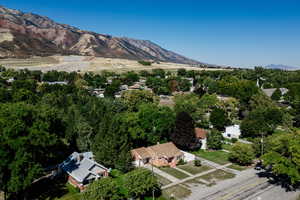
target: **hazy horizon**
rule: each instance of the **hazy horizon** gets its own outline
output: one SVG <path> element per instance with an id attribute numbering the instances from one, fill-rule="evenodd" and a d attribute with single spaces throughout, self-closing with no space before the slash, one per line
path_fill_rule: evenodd
<path id="1" fill-rule="evenodd" d="M 150 40 L 160 45 L 164 48 L 205 63 L 238 67 L 244 67 L 263 66 L 271 64 L 279 64 L 300 67 L 299 55 L 300 49 L 300 27 L 296 25 L 300 23 L 300 2 L 289 0 L 284 2 L 275 0 L 271 1 L 259 1 L 255 0 L 250 2 L 232 1 L 197 1 L 189 0 L 182 2 L 177 0 L 160 2 L 152 0 L 144 1 L 138 1 L 134 0 L 129 3 L 125 1 L 104 2 L 100 3 L 94 0 L 88 0 L 84 2 L 76 0 L 71 3 L 67 1 L 52 1 L 42 2 L 35 0 L 29 0 L 25 2 L 14 0 L 5 0 L 0 4 L 6 7 L 49 17 L 57 22 L 71 25 L 82 29 L 110 35 L 140 39 Z"/>

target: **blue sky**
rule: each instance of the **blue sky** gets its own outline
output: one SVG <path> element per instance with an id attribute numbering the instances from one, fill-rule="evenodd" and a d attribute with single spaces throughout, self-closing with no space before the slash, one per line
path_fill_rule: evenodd
<path id="1" fill-rule="evenodd" d="M 117 36 L 125 36 L 133 38 L 150 40 L 165 48 L 206 63 L 246 67 L 271 64 L 284 64 L 300 67 L 300 0 L 180 0 L 73 0 L 28 0 L 24 1 L 18 0 L 2 0 L 0 4 L 12 8 L 47 16 L 58 22 L 72 25 L 82 29 Z"/>

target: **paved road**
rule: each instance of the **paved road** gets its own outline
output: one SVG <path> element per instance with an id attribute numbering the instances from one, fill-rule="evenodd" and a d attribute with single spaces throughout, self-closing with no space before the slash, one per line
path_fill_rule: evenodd
<path id="1" fill-rule="evenodd" d="M 185 199 L 189 200 L 295 200 L 299 192 L 285 192 L 285 190 L 279 186 L 274 185 L 269 183 L 267 178 L 259 178 L 256 173 L 255 169 L 251 169 L 244 171 L 237 175 L 234 179 L 230 179 L 222 182 L 220 182 L 216 185 L 209 188 L 193 188 L 192 195 Z"/>

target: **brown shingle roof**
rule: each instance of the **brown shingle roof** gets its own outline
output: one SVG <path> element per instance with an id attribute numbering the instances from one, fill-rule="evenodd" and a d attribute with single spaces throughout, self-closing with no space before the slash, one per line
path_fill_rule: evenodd
<path id="1" fill-rule="evenodd" d="M 135 149 L 134 149 L 131 151 L 133 155 L 134 153 L 140 156 L 142 158 L 140 159 L 151 158 L 151 154 L 148 152 L 147 148 L 143 147 Z"/>
<path id="2" fill-rule="evenodd" d="M 207 133 L 208 133 L 205 129 L 199 128 L 195 128 L 195 137 L 199 139 L 205 139 L 207 137 Z"/>
<path id="3" fill-rule="evenodd" d="M 169 158 L 173 157 L 180 156 L 183 154 L 172 142 L 168 142 L 170 143 L 159 144 L 145 148 L 145 147 L 140 148 L 132 150 L 132 152 L 136 152 L 142 159 L 151 157 L 152 158 L 158 158 L 165 157 Z"/>
<path id="4" fill-rule="evenodd" d="M 159 157 L 157 158 L 164 157 L 168 157 L 168 158 L 182 155 L 182 153 L 172 142 L 168 142 L 170 143 L 159 144 L 152 146 L 151 146 L 147 148 L 150 154 L 152 154 L 153 157 Z"/>

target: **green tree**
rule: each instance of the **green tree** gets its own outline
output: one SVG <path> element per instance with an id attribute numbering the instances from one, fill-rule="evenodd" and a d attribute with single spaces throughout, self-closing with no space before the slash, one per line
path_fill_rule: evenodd
<path id="1" fill-rule="evenodd" d="M 282 94 L 279 88 L 277 88 L 274 92 L 271 97 L 271 99 L 275 101 L 279 101 L 281 98 Z"/>
<path id="2" fill-rule="evenodd" d="M 150 193 L 154 190 L 159 191 L 159 187 L 158 182 L 156 177 L 152 175 L 151 171 L 142 168 L 138 168 L 126 174 L 123 181 L 124 181 L 124 188 L 127 194 L 127 198 L 139 198 L 146 195 Z"/>
<path id="3" fill-rule="evenodd" d="M 123 75 L 123 80 L 124 84 L 131 85 L 135 82 L 139 81 L 139 75 L 137 73 L 133 72 L 128 72 Z"/>
<path id="4" fill-rule="evenodd" d="M 97 180 L 90 184 L 86 190 L 82 193 L 82 198 L 85 200 L 120 200 L 124 199 L 124 197 L 121 193 L 120 189 L 121 189 L 119 184 L 118 184 L 116 180 L 109 177 L 105 177 L 107 178 L 102 178 L 99 180 Z"/>
<path id="5" fill-rule="evenodd" d="M 182 68 L 180 69 L 178 69 L 177 74 L 180 76 L 186 76 L 187 72 L 186 69 Z"/>
<path id="6" fill-rule="evenodd" d="M 272 136 L 270 140 L 270 144 L 266 154 L 262 156 L 263 164 L 272 166 L 272 171 L 274 174 L 285 178 L 285 180 L 292 184 L 298 184 L 300 181 L 300 135 L 296 133 L 289 134 L 281 134 Z"/>
<path id="7" fill-rule="evenodd" d="M 105 88 L 104 95 L 106 97 L 110 97 L 114 98 L 115 93 L 118 92 L 121 84 L 120 80 L 113 80 L 112 83 Z"/>
<path id="8" fill-rule="evenodd" d="M 192 85 L 189 80 L 184 79 L 180 79 L 179 83 L 179 87 L 180 91 L 190 91 L 190 89 Z"/>
<path id="9" fill-rule="evenodd" d="M 149 91 L 141 90 L 133 90 L 131 91 L 127 91 L 122 94 L 122 99 L 128 107 L 128 110 L 131 111 L 136 111 L 141 104 L 146 103 L 157 103 L 157 100 L 154 94 Z"/>
<path id="10" fill-rule="evenodd" d="M 210 149 L 217 150 L 222 149 L 222 146 L 224 138 L 223 137 L 221 133 L 217 130 L 214 129 L 208 134 L 207 139 L 207 147 Z"/>
<path id="11" fill-rule="evenodd" d="M 131 138 L 128 131 L 128 124 L 124 123 L 124 119 L 122 115 L 117 115 L 111 118 L 113 116 L 107 116 L 107 118 L 103 121 L 102 125 L 103 125 L 95 137 L 95 140 L 92 146 L 92 149 L 95 154 L 95 157 L 98 162 L 103 164 L 108 167 L 115 168 L 124 172 L 128 171 L 132 168 L 130 150 L 132 149 L 132 145 Z M 136 133 L 134 129 L 130 131 Z"/>
<path id="12" fill-rule="evenodd" d="M 58 152 L 61 152 L 65 147 L 58 139 L 58 134 L 57 129 L 53 129 L 55 120 L 51 117 L 50 112 L 51 108 L 33 106 L 22 103 L 10 103 L 6 104 L 0 104 L 0 128 L 1 132 L 0 143 L 0 156 L 1 162 L 0 167 L 0 171 L 6 174 L 0 174 L 1 178 L 1 189 L 7 193 L 14 199 L 27 196 L 26 190 L 32 183 L 35 179 L 42 175 L 43 168 L 61 161 Z M 60 155 L 64 157 L 61 153 Z"/>
<path id="13" fill-rule="evenodd" d="M 142 104 L 139 108 L 139 110 L 137 116 L 140 126 L 144 131 L 146 134 L 146 140 L 148 144 L 155 144 L 158 142 L 164 141 L 168 141 L 169 139 L 169 135 L 173 129 L 174 128 L 175 120 L 175 114 L 173 110 L 168 107 L 164 107 L 153 104 Z"/>
<path id="14" fill-rule="evenodd" d="M 282 124 L 283 120 L 283 112 L 278 108 L 274 107 L 268 107 L 266 108 L 260 107 L 256 109 L 251 111 L 247 117 L 243 120 L 241 124 L 241 128 L 242 136 L 245 137 L 254 137 L 261 136 L 261 134 L 267 135 L 268 134 L 272 133 L 279 124 Z"/>
<path id="15" fill-rule="evenodd" d="M 181 112 L 177 114 L 175 123 L 175 127 L 174 131 L 171 135 L 171 139 L 174 143 L 174 144 L 182 149 L 186 150 L 193 149 L 197 146 L 196 138 L 195 135 L 195 131 L 194 122 L 192 118 L 188 113 L 184 112 Z"/>
<path id="16" fill-rule="evenodd" d="M 217 108 L 216 108 L 211 112 L 210 119 L 210 120 L 214 127 L 215 128 L 219 130 L 224 130 L 225 126 L 229 124 L 230 124 L 230 122 L 226 113 L 223 109 Z"/>
<path id="17" fill-rule="evenodd" d="M 251 145 L 238 142 L 234 144 L 231 150 L 229 155 L 229 159 L 233 162 L 237 163 L 241 165 L 247 165 L 251 164 L 253 160 L 255 157 L 254 151 Z"/>

